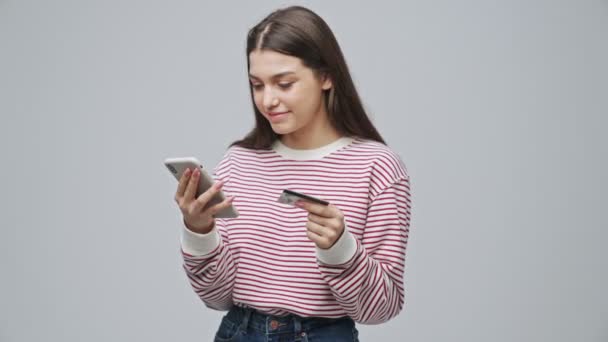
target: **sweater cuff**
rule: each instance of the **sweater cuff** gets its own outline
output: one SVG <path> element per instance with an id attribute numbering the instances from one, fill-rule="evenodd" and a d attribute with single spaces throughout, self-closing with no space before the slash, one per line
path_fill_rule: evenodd
<path id="1" fill-rule="evenodd" d="M 328 249 L 322 249 L 317 247 L 316 250 L 317 258 L 323 263 L 329 265 L 338 265 L 343 264 L 352 259 L 356 252 L 357 248 L 357 244 L 355 238 L 345 227 L 341 237 L 337 240 L 333 246 Z"/>
<path id="2" fill-rule="evenodd" d="M 182 230 L 181 239 L 182 251 L 192 256 L 202 256 L 207 254 L 211 252 L 217 248 L 220 244 L 220 237 L 216 227 L 215 227 L 209 232 L 205 234 L 201 234 L 190 231 L 185 225 Z"/>

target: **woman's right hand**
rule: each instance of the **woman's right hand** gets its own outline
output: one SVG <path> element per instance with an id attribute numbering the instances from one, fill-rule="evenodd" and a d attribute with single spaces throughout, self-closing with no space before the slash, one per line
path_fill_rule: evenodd
<path id="1" fill-rule="evenodd" d="M 203 210 L 203 209 L 212 198 L 219 193 L 223 185 L 221 181 L 216 183 L 206 191 L 195 198 L 195 196 L 200 176 L 200 170 L 196 169 L 193 172 L 188 168 L 183 174 L 179 181 L 175 199 L 183 215 L 184 222 L 187 228 L 195 233 L 204 234 L 208 233 L 213 229 L 215 221 L 213 215 L 222 210 L 230 206 L 234 197 L 228 197 L 222 202 Z"/>

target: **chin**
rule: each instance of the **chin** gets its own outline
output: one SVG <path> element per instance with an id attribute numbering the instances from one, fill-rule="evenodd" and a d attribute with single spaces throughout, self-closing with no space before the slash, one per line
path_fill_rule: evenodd
<path id="1" fill-rule="evenodd" d="M 289 134 L 294 132 L 296 130 L 290 125 L 284 125 L 278 124 L 280 125 L 271 125 L 272 130 L 277 134 L 280 135 L 284 135 Z"/>

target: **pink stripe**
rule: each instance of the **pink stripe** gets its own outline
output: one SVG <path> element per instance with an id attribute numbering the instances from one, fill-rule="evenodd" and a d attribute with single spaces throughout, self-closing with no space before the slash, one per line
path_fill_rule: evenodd
<path id="1" fill-rule="evenodd" d="M 214 170 L 215 178 L 226 180 L 225 192 L 236 197 L 235 204 L 241 215 L 238 219 L 217 220 L 223 244 L 203 257 L 189 255 L 183 251 L 184 268 L 195 291 L 210 307 L 226 308 L 234 301 L 251 306 L 263 312 L 281 315 L 292 313 L 304 316 L 338 317 L 348 315 L 362 322 L 373 323 L 385 321 L 399 312 L 404 304 L 403 276 L 405 272 L 404 262 L 411 212 L 411 193 L 408 175 L 403 163 L 395 153 L 382 144 L 358 139 L 350 145 L 320 160 L 288 160 L 273 151 L 254 151 L 237 147 L 230 149 L 222 161 Z M 326 265 L 318 263 L 314 244 L 306 236 L 306 211 L 275 202 L 280 194 L 286 188 L 322 198 L 336 204 L 345 216 L 349 232 L 357 239 L 357 250 L 354 257 L 344 265 Z"/>

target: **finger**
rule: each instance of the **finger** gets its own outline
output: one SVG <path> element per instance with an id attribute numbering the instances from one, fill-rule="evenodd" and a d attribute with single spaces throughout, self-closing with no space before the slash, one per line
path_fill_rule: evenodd
<path id="1" fill-rule="evenodd" d="M 295 204 L 296 206 L 308 211 L 308 212 L 313 213 L 319 216 L 325 217 L 329 217 L 331 216 L 327 216 L 327 212 L 328 206 L 327 206 L 320 204 L 302 200 L 298 200 Z"/>
<path id="2" fill-rule="evenodd" d="M 316 246 L 322 249 L 327 249 L 331 247 L 333 243 L 328 236 L 320 235 L 310 230 L 307 230 L 307 237 L 316 244 Z"/>
<path id="3" fill-rule="evenodd" d="M 220 192 L 222 187 L 224 183 L 222 181 L 218 181 L 220 182 L 217 182 L 205 192 L 197 197 L 195 205 L 198 211 L 202 211 L 202 210 L 207 204 L 210 200 Z"/>
<path id="4" fill-rule="evenodd" d="M 343 220 L 344 216 L 340 209 L 335 206 L 331 204 L 325 206 L 325 205 L 303 201 L 297 201 L 296 205 L 306 210 L 310 213 L 312 213 L 320 217 L 325 218 L 335 218 L 339 220 L 339 221 Z"/>
<path id="5" fill-rule="evenodd" d="M 312 213 L 309 213 L 308 219 L 311 221 L 334 230 L 341 230 L 345 225 L 345 223 L 343 217 L 339 216 L 341 213 L 335 214 L 338 215 L 337 217 L 325 218 Z"/>
<path id="6" fill-rule="evenodd" d="M 326 226 L 322 226 L 315 223 L 309 221 L 307 225 L 307 229 L 324 238 L 332 244 L 338 239 L 342 232 L 340 229 Z"/>
<path id="7" fill-rule="evenodd" d="M 200 176 L 200 170 L 196 169 L 195 168 L 190 178 L 187 184 L 187 185 L 186 189 L 184 193 L 184 198 L 188 201 L 194 198 L 196 194 L 197 186 L 198 188 L 198 183 Z"/>
<path id="8" fill-rule="evenodd" d="M 308 217 L 307 217 L 309 221 L 313 222 L 322 226 L 329 226 L 332 220 L 333 219 L 322 217 L 320 216 L 311 212 L 309 212 Z"/>
<path id="9" fill-rule="evenodd" d="M 180 198 L 184 196 L 184 193 L 189 180 L 191 175 L 191 171 L 188 167 L 180 178 L 177 189 L 175 197 L 175 198 L 178 202 Z"/>
<path id="10" fill-rule="evenodd" d="M 329 204 L 326 208 L 325 214 L 328 215 L 325 217 L 331 217 L 335 219 L 339 222 L 343 222 L 345 218 L 343 213 L 339 208 L 332 204 Z"/>
<path id="11" fill-rule="evenodd" d="M 307 237 L 318 246 L 325 245 L 326 242 L 324 238 L 321 236 L 313 232 L 308 230 L 306 233 L 307 233 Z"/>
<path id="12" fill-rule="evenodd" d="M 312 232 L 320 236 L 327 237 L 328 235 L 332 235 L 329 233 L 330 229 L 326 227 L 310 221 L 308 221 L 306 225 L 307 230 Z"/>
<path id="13" fill-rule="evenodd" d="M 234 200 L 234 196 L 232 196 L 227 198 L 223 201 L 222 202 L 211 207 L 209 209 L 210 214 L 213 216 L 219 212 L 231 206 Z"/>

